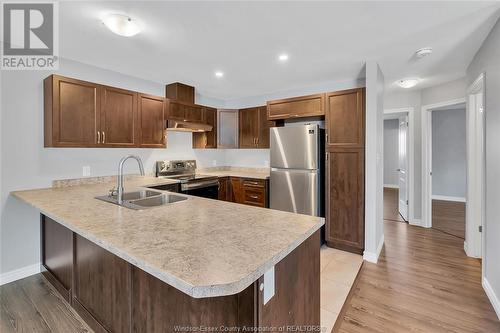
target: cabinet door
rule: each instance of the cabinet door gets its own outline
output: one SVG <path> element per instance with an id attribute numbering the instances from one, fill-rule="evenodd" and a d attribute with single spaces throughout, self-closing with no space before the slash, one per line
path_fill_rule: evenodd
<path id="1" fill-rule="evenodd" d="M 205 133 L 206 137 L 206 144 L 205 148 L 217 148 L 217 109 L 213 108 L 209 108 L 208 107 L 204 108 L 204 122 L 212 126 L 212 131 L 208 132 Z"/>
<path id="2" fill-rule="evenodd" d="M 337 146 L 357 148 L 364 147 L 365 110 L 364 95 L 364 89 L 350 89 L 352 90 L 341 91 L 328 94 L 327 99 L 326 127 L 327 131 L 327 145 L 331 147 Z"/>
<path id="3" fill-rule="evenodd" d="M 228 187 L 228 178 L 224 177 L 225 178 L 219 178 L 219 185 L 218 200 L 220 200 L 227 201 Z"/>
<path id="4" fill-rule="evenodd" d="M 242 179 L 237 177 L 232 177 L 230 178 L 231 188 L 231 199 L 230 201 L 237 203 L 244 203 L 245 199 L 243 184 Z"/>
<path id="5" fill-rule="evenodd" d="M 260 148 L 270 148 L 270 128 L 275 126 L 275 122 L 273 121 L 269 121 L 267 118 L 267 108 L 265 107 L 259 107 L 259 134 L 257 140 L 257 147 Z"/>
<path id="6" fill-rule="evenodd" d="M 115 146 L 120 147 L 137 146 L 135 131 L 137 112 L 137 93 L 132 91 L 124 90 L 116 88 L 103 86 L 101 89 L 101 124 L 100 128 L 101 134 L 101 144 L 107 146 Z"/>
<path id="7" fill-rule="evenodd" d="M 326 238 L 328 245 L 345 250 L 358 253 L 362 253 L 364 246 L 364 148 L 338 148 L 327 153 L 327 195 Z"/>
<path id="8" fill-rule="evenodd" d="M 76 235 L 75 244 L 75 252 L 74 256 L 75 260 L 74 272 L 75 276 L 75 287 L 73 297 L 73 303 L 75 308 L 85 318 L 89 318 L 87 311 L 99 323 L 111 332 L 129 332 L 130 326 L 130 318 L 131 272 L 131 266 L 127 262 L 80 236 Z"/>
<path id="9" fill-rule="evenodd" d="M 325 110 L 324 106 L 325 102 L 325 94 L 317 94 L 313 95 L 270 101 L 267 103 L 268 119 L 271 120 L 293 118 L 317 116 L 321 116 L 325 114 Z"/>
<path id="10" fill-rule="evenodd" d="M 94 147 L 97 143 L 97 133 L 100 123 L 100 102 L 98 98 L 98 85 L 88 82 L 63 77 L 55 75 L 51 75 L 44 81 L 45 137 L 45 147 Z"/>
<path id="11" fill-rule="evenodd" d="M 168 114 L 167 118 L 169 119 L 184 120 L 185 118 L 185 108 L 183 104 L 178 103 L 174 101 L 170 101 L 168 107 Z"/>
<path id="12" fill-rule="evenodd" d="M 197 122 L 203 122 L 203 114 L 202 109 L 200 106 L 192 105 L 185 105 L 185 119 L 186 121 Z"/>
<path id="13" fill-rule="evenodd" d="M 166 125 L 164 120 L 165 98 L 153 96 L 143 94 L 139 94 L 138 99 L 139 127 L 140 137 L 139 141 L 141 147 L 160 148 L 164 148 L 166 144 L 165 133 L 165 127 Z"/>
<path id="14" fill-rule="evenodd" d="M 73 248 L 73 233 L 67 228 L 45 216 L 42 216 L 42 264 L 47 271 L 42 271 L 42 273 L 56 288 L 69 303 L 70 300 L 70 291 L 72 287 Z"/>
<path id="15" fill-rule="evenodd" d="M 259 122 L 259 110 L 258 106 L 253 108 L 241 109 L 239 111 L 239 148 L 256 148 L 257 144 L 257 138 L 259 134 L 258 130 Z"/>

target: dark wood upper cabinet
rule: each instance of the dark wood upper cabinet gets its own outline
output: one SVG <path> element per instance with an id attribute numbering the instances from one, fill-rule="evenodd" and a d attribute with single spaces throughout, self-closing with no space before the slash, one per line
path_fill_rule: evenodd
<path id="1" fill-rule="evenodd" d="M 202 107 L 198 105 L 185 105 L 185 119 L 186 121 L 197 122 L 203 122 L 203 107 Z"/>
<path id="2" fill-rule="evenodd" d="M 212 130 L 207 132 L 199 133 L 193 133 L 193 148 L 198 149 L 206 149 L 217 148 L 217 109 L 208 107 L 203 107 L 202 113 L 203 115 L 201 122 L 208 124 L 212 126 Z"/>
<path id="3" fill-rule="evenodd" d="M 177 82 L 170 84 L 166 85 L 166 92 L 165 96 L 169 99 L 194 104 L 195 102 L 195 88 L 191 86 Z"/>
<path id="4" fill-rule="evenodd" d="M 261 107 L 254 107 L 239 110 L 239 148 L 269 148 L 269 128 L 274 126 L 274 122 L 267 119 L 267 108 L 263 106 Z"/>
<path id="5" fill-rule="evenodd" d="M 137 145 L 136 139 L 137 109 L 137 93 L 132 91 L 120 89 L 112 87 L 102 86 L 100 94 L 101 100 L 101 111 L 100 132 L 98 136 L 100 136 L 100 144 L 105 146 L 132 147 Z"/>
<path id="6" fill-rule="evenodd" d="M 168 101 L 161 97 L 154 96 L 143 94 L 138 94 L 138 107 L 140 135 L 139 141 L 141 147 L 156 148 L 164 148 L 166 145 L 165 120 L 164 115 L 165 109 L 168 104 Z"/>
<path id="7" fill-rule="evenodd" d="M 45 147 L 165 147 L 163 136 L 165 115 L 164 98 L 147 95 L 128 90 L 107 86 L 55 75 L 51 75 L 44 80 L 44 124 L 45 138 L 44 143 Z"/>
<path id="8" fill-rule="evenodd" d="M 351 89 L 327 94 L 327 108 L 328 112 L 326 113 L 327 141 L 327 146 L 354 147 L 364 147 L 365 115 L 364 89 Z"/>
<path id="9" fill-rule="evenodd" d="M 272 120 L 306 117 L 319 116 L 325 115 L 325 94 L 317 94 L 313 95 L 298 97 L 276 100 L 267 102 L 267 119 Z"/>
<path id="10" fill-rule="evenodd" d="M 169 105 L 167 118 L 170 119 L 195 122 L 203 122 L 203 107 L 199 105 L 173 100 L 169 100 Z"/>
<path id="11" fill-rule="evenodd" d="M 98 85 L 93 83 L 77 80 L 56 75 L 52 75 L 44 80 L 44 129 L 45 133 L 44 143 L 45 147 L 92 147 L 97 144 L 100 121 L 100 100 L 98 94 Z"/>
<path id="12" fill-rule="evenodd" d="M 251 107 L 253 108 L 239 109 L 239 148 L 256 148 L 256 138 L 258 137 L 259 133 L 258 129 L 259 125 L 259 107 Z"/>

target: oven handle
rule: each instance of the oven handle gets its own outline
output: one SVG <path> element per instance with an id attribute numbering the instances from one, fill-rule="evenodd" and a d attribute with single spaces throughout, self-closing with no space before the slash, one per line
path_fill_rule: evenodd
<path id="1" fill-rule="evenodd" d="M 217 186 L 217 188 L 219 184 L 218 180 L 209 180 L 211 181 L 206 181 L 190 183 L 181 184 L 181 191 L 186 191 L 186 190 L 202 188 L 206 187 Z"/>

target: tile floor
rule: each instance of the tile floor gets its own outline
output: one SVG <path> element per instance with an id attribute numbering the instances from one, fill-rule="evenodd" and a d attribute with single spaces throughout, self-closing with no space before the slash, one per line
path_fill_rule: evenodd
<path id="1" fill-rule="evenodd" d="M 320 252 L 321 274 L 321 325 L 324 329 L 323 333 L 330 333 L 334 325 L 338 315 L 344 303 L 362 263 L 362 256 L 322 246 Z"/>

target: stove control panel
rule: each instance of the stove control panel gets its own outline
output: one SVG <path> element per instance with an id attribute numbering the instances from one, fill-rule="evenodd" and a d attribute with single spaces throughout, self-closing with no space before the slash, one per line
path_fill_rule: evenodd
<path id="1" fill-rule="evenodd" d="M 171 161 L 157 161 L 156 166 L 156 172 L 157 176 L 168 176 L 169 174 L 190 173 L 194 173 L 196 168 L 196 160 L 173 160 Z"/>

